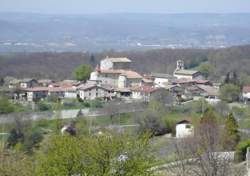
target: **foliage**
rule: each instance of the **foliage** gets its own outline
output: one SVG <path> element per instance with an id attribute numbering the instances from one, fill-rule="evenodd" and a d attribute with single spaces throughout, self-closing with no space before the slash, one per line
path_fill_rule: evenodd
<path id="1" fill-rule="evenodd" d="M 223 85 L 220 89 L 220 98 L 224 101 L 229 102 L 238 101 L 239 99 L 240 91 L 240 87 L 236 86 L 238 85 L 230 84 L 227 84 Z"/>
<path id="2" fill-rule="evenodd" d="M 198 71 L 200 71 L 205 77 L 206 78 L 210 77 L 213 73 L 214 75 L 215 69 L 215 67 L 209 63 L 203 63 L 198 67 Z"/>
<path id="3" fill-rule="evenodd" d="M 230 110 L 229 106 L 227 105 L 229 104 L 224 101 L 220 101 L 216 104 L 215 108 L 216 112 L 217 112 L 222 116 L 224 117 L 227 116 Z"/>
<path id="4" fill-rule="evenodd" d="M 30 153 L 32 153 L 35 148 L 38 148 L 39 144 L 43 139 L 43 135 L 42 130 L 41 132 L 39 128 L 32 128 L 32 124 L 28 121 L 24 121 L 23 119 L 17 119 L 12 126 L 11 131 L 10 129 L 9 135 L 7 139 L 6 147 L 9 149 L 17 148 L 20 150 Z"/>
<path id="5" fill-rule="evenodd" d="M 14 109 L 15 111 L 13 104 L 7 99 L 9 98 L 4 97 L 0 97 L 0 114 L 5 114 L 9 113 L 14 112 Z"/>
<path id="6" fill-rule="evenodd" d="M 236 146 L 236 160 L 240 162 L 245 160 L 246 158 L 246 156 L 247 148 L 250 147 L 250 140 L 246 140 L 241 142 Z"/>
<path id="7" fill-rule="evenodd" d="M 4 150 L 5 151 L 0 151 L 0 175 L 3 176 L 33 176 L 34 174 L 34 163 L 31 159 L 31 158 L 22 153 L 14 151 Z"/>
<path id="8" fill-rule="evenodd" d="M 165 114 L 165 110 L 163 106 L 163 105 L 156 101 L 151 101 L 148 106 L 144 113 L 142 115 L 138 120 L 139 126 L 139 132 L 141 133 L 150 132 L 152 135 L 157 136 L 165 134 L 171 130 L 169 129 L 167 129 L 163 121 L 163 117 Z"/>
<path id="9" fill-rule="evenodd" d="M 225 124 L 224 132 L 223 137 L 223 145 L 224 149 L 230 150 L 234 150 L 236 146 L 240 140 L 240 135 L 238 130 L 238 126 L 237 122 L 234 117 L 232 113 L 230 113 L 227 118 Z"/>
<path id="10" fill-rule="evenodd" d="M 102 108 L 103 107 L 103 103 L 102 99 L 98 98 L 97 98 L 94 100 L 90 101 L 90 106 L 93 108 Z"/>
<path id="11" fill-rule="evenodd" d="M 48 103 L 40 101 L 37 105 L 38 106 L 38 110 L 41 111 L 48 111 L 52 109 L 51 105 L 48 104 Z"/>
<path id="12" fill-rule="evenodd" d="M 49 143 L 46 147 L 44 152 L 39 156 L 39 160 L 36 171 L 36 175 L 45 175 L 49 176 L 60 175 L 127 175 L 143 175 L 147 176 L 154 175 L 149 170 L 153 161 L 152 156 L 148 152 L 148 137 L 133 138 L 123 135 L 105 134 L 101 136 L 84 137 L 54 136 L 50 138 Z"/>
<path id="13" fill-rule="evenodd" d="M 74 70 L 73 75 L 76 80 L 81 81 L 85 81 L 89 79 L 90 74 L 92 70 L 91 66 L 87 65 L 81 65 L 79 66 Z"/>

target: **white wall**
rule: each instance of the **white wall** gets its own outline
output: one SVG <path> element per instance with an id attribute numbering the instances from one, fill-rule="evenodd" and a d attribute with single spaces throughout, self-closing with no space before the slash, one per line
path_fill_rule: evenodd
<path id="1" fill-rule="evenodd" d="M 127 80 L 126 76 L 120 75 L 118 79 L 118 88 L 125 88 L 126 86 L 126 80 Z"/>
<path id="2" fill-rule="evenodd" d="M 243 98 L 246 99 L 250 99 L 250 92 L 248 93 L 243 93 Z"/>
<path id="3" fill-rule="evenodd" d="M 177 124 L 176 127 L 176 137 L 179 138 L 183 138 L 191 136 L 195 135 L 194 134 L 194 129 L 193 125 L 186 123 L 184 124 Z M 191 126 L 189 127 L 191 128 L 187 128 L 187 125 Z"/>
<path id="4" fill-rule="evenodd" d="M 193 77 L 193 76 L 184 75 L 174 74 L 174 78 L 175 77 L 178 79 L 191 79 L 192 81 Z"/>
<path id="5" fill-rule="evenodd" d="M 65 98 L 77 98 L 77 92 L 75 91 L 66 91 L 64 97 Z"/>
<path id="6" fill-rule="evenodd" d="M 101 60 L 100 65 L 100 69 L 103 70 L 112 69 L 113 67 L 113 63 L 108 59 L 103 59 L 105 60 Z"/>
<path id="7" fill-rule="evenodd" d="M 165 87 L 165 83 L 168 83 L 170 81 L 166 78 L 155 78 L 154 83 L 156 88 L 157 87 Z"/>

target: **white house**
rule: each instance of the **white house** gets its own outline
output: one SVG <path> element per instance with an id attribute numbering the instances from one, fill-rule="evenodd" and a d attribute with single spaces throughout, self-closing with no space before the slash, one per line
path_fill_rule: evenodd
<path id="1" fill-rule="evenodd" d="M 64 98 L 77 98 L 78 93 L 77 95 L 77 89 L 73 87 L 71 88 L 67 88 L 65 89 Z"/>
<path id="2" fill-rule="evenodd" d="M 250 101 L 250 86 L 244 86 L 243 89 L 242 96 L 246 104 L 247 101 Z"/>
<path id="3" fill-rule="evenodd" d="M 177 78 L 178 79 L 188 79 L 192 80 L 199 79 L 203 79 L 203 76 L 201 72 L 194 70 L 190 70 L 184 69 L 184 62 L 182 60 L 178 60 L 177 62 L 177 66 L 175 72 L 174 70 L 173 76 Z"/>
<path id="4" fill-rule="evenodd" d="M 36 87 L 34 88 L 29 88 L 25 90 L 27 94 L 27 101 L 33 102 L 31 101 L 37 101 L 43 99 L 45 99 L 48 95 L 48 91 L 49 91 L 47 87 Z"/>
<path id="5" fill-rule="evenodd" d="M 37 80 L 28 78 L 27 78 L 20 80 L 20 81 L 19 85 L 21 89 L 22 87 L 24 89 L 33 87 L 37 86 L 38 82 L 37 84 Z"/>
<path id="6" fill-rule="evenodd" d="M 212 86 L 206 85 L 195 85 L 201 90 L 202 90 L 203 93 L 202 94 L 205 98 L 208 103 L 211 104 L 216 104 L 221 101 L 219 97 L 219 89 Z"/>
<path id="7" fill-rule="evenodd" d="M 155 87 L 163 87 L 167 84 L 170 83 L 171 80 L 175 79 L 175 77 L 171 75 L 162 73 L 151 73 L 151 75 L 154 79 L 154 83 Z"/>
<path id="8" fill-rule="evenodd" d="M 176 124 L 176 138 L 181 138 L 192 137 L 194 134 L 194 127 L 191 123 L 191 122 L 187 120 L 183 120 L 177 123 Z"/>
<path id="9" fill-rule="evenodd" d="M 110 87 L 105 87 L 100 85 L 94 84 L 86 84 L 78 88 L 79 96 L 82 100 L 93 100 L 97 98 L 110 99 L 112 99 L 114 95 L 114 92 L 112 88 Z"/>

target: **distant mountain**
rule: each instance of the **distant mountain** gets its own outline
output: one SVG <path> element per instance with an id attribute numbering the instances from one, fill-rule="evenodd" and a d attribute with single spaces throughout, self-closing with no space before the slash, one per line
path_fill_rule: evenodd
<path id="1" fill-rule="evenodd" d="M 117 50 L 136 49 L 163 48 L 205 48 L 214 47 L 212 48 L 226 47 L 234 45 L 250 44 L 250 14 L 107 14 L 85 15 L 48 15 L 20 13 L 0 13 L 0 52 L 15 52 L 26 51 L 30 52 L 45 51 L 99 51 L 113 49 Z"/>

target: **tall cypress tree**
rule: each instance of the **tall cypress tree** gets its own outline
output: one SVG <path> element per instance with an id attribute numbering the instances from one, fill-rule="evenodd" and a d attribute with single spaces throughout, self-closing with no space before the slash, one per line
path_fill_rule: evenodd
<path id="1" fill-rule="evenodd" d="M 233 113 L 229 113 L 229 114 L 226 120 L 225 125 L 223 139 L 223 145 L 224 149 L 231 150 L 235 149 L 236 146 L 240 140 L 240 137 L 238 129 L 238 124 L 236 120 L 233 115 Z"/>

